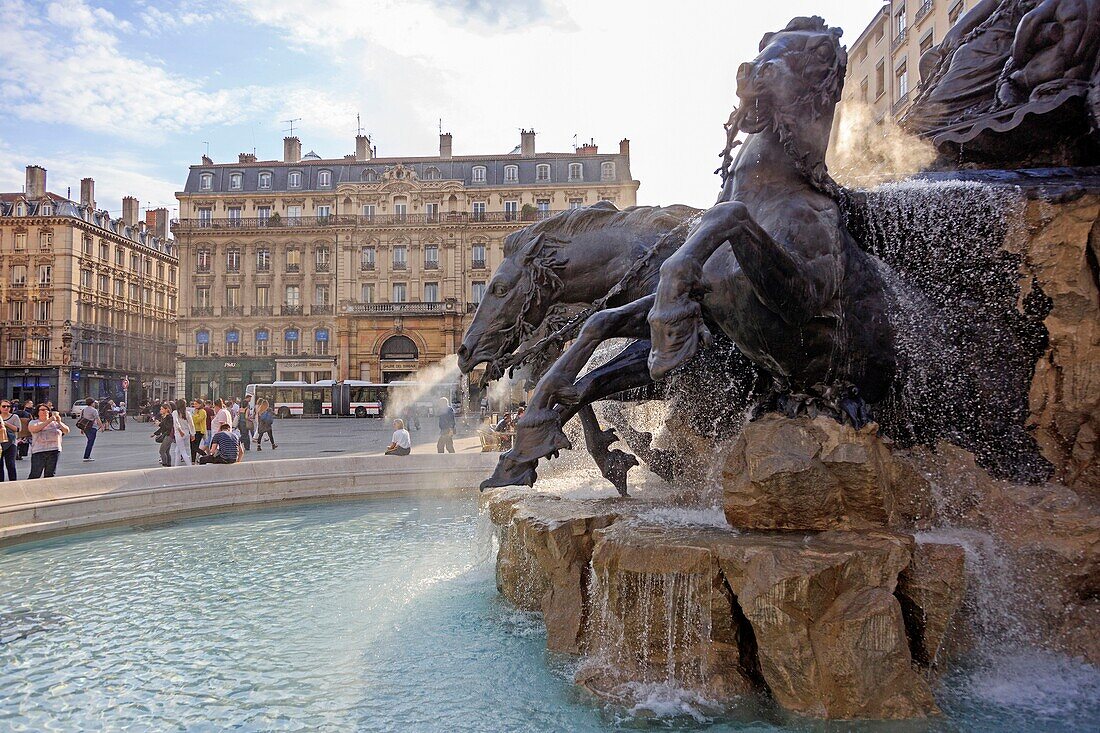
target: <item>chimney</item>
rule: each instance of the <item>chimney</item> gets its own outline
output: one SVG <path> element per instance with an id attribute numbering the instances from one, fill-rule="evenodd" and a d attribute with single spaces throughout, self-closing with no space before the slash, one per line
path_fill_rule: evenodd
<path id="1" fill-rule="evenodd" d="M 255 163 L 257 159 L 256 155 L 253 153 L 239 153 L 239 163 L 243 164 L 246 163 Z"/>
<path id="2" fill-rule="evenodd" d="M 373 156 L 372 153 L 370 137 L 361 134 L 356 136 L 356 147 L 355 160 L 360 161 L 364 161 L 371 160 Z"/>
<path id="3" fill-rule="evenodd" d="M 298 163 L 301 159 L 301 140 L 296 136 L 284 137 L 284 156 L 283 161 L 289 163 Z"/>
<path id="4" fill-rule="evenodd" d="M 535 157 L 535 137 L 536 133 L 533 129 L 529 131 L 525 129 L 521 129 L 521 155 L 524 157 Z"/>
<path id="5" fill-rule="evenodd" d="M 452 140 L 453 142 L 452 133 L 440 133 L 440 149 L 439 158 L 448 159 L 452 158 Z"/>
<path id="6" fill-rule="evenodd" d="M 36 165 L 26 166 L 26 178 L 25 193 L 28 199 L 34 200 L 44 197 L 46 190 L 46 169 Z"/>
<path id="7" fill-rule="evenodd" d="M 148 228 L 153 231 L 154 236 L 162 239 L 166 239 L 168 235 L 168 208 L 158 208 L 156 209 L 148 209 L 146 212 L 145 223 Z"/>
<path id="8" fill-rule="evenodd" d="M 629 139 L 625 138 L 619 142 L 619 150 L 620 154 L 628 158 L 630 154 L 630 143 Z"/>
<path id="9" fill-rule="evenodd" d="M 203 155 L 201 158 L 202 165 L 206 166 L 213 165 L 212 159 L 207 155 Z"/>
<path id="10" fill-rule="evenodd" d="M 139 202 L 135 197 L 127 196 L 122 199 L 122 219 L 124 223 L 131 227 L 136 227 L 138 222 Z"/>
<path id="11" fill-rule="evenodd" d="M 574 150 L 577 155 L 596 155 L 598 152 L 598 147 L 593 140 L 586 144 L 583 144 Z"/>
<path id="12" fill-rule="evenodd" d="M 89 177 L 81 179 L 81 186 L 80 203 L 94 210 L 96 205 L 94 193 L 94 179 Z"/>

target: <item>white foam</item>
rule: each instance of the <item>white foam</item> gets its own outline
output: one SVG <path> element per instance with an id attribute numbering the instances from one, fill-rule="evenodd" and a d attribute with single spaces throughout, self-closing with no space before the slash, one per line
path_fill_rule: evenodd
<path id="1" fill-rule="evenodd" d="M 676 507 L 656 507 L 640 513 L 636 516 L 635 521 L 642 523 L 653 525 L 675 527 L 713 527 L 733 531 L 727 521 L 721 507 L 698 508 Z"/>
<path id="2" fill-rule="evenodd" d="M 1024 652 L 1015 651 L 992 656 L 987 664 L 971 674 L 964 683 L 965 690 L 975 698 L 994 705 L 1021 710 L 1038 716 L 1059 718 L 1096 709 L 1100 703 L 1100 669 L 1081 661 L 1043 651 L 1031 650 Z"/>
<path id="3" fill-rule="evenodd" d="M 696 692 L 665 682 L 629 682 L 622 685 L 616 691 L 634 704 L 627 709 L 627 714 L 633 718 L 653 717 L 662 719 L 688 716 L 700 723 L 709 722 L 720 707 L 717 703 Z"/>

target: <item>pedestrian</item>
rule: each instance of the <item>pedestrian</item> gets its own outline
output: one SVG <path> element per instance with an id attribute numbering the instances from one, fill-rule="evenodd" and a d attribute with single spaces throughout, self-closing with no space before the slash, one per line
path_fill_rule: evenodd
<path id="1" fill-rule="evenodd" d="M 232 398 L 227 405 L 231 415 L 232 421 L 232 425 L 236 427 L 241 407 L 239 398 Z"/>
<path id="2" fill-rule="evenodd" d="M 113 419 L 114 409 L 114 401 L 108 398 L 105 403 L 99 403 L 102 408 L 99 412 L 101 416 L 101 429 L 105 432 L 111 430 L 111 420 Z"/>
<path id="3" fill-rule="evenodd" d="M 212 401 L 208 399 L 203 402 L 203 407 L 206 417 L 206 422 L 204 438 L 202 445 L 204 449 L 208 448 L 213 434 L 213 428 L 212 424 L 213 418 L 216 413 L 215 408 Z"/>
<path id="4" fill-rule="evenodd" d="M 192 421 L 193 431 L 190 449 L 190 459 L 192 463 L 196 462 L 197 457 L 205 437 L 208 422 L 206 412 L 202 400 L 197 399 L 193 401 L 193 410 L 189 416 Z"/>
<path id="5" fill-rule="evenodd" d="M 447 398 L 441 398 L 439 402 L 439 409 L 438 424 L 440 432 L 440 436 L 437 442 L 437 453 L 444 453 L 444 450 L 453 454 L 455 450 L 453 442 L 453 438 L 456 431 L 456 416 L 453 408 Z"/>
<path id="6" fill-rule="evenodd" d="M 152 436 L 159 445 L 160 464 L 165 467 L 172 467 L 172 450 L 175 444 L 173 436 L 173 422 L 171 406 L 167 403 L 162 403 L 159 409 L 159 423 L 157 429 Z"/>
<path id="7" fill-rule="evenodd" d="M 20 419 L 12 410 L 13 406 L 11 400 L 1 400 L 0 405 L 0 481 L 4 481 L 6 472 L 8 482 L 17 480 L 16 465 L 17 444 L 18 436 L 22 426 Z"/>
<path id="8" fill-rule="evenodd" d="M 26 400 L 19 414 L 21 425 L 19 436 L 19 441 L 17 447 L 17 460 L 22 460 L 28 455 L 31 439 L 31 435 L 29 429 L 29 423 L 34 416 L 33 400 Z"/>
<path id="9" fill-rule="evenodd" d="M 403 423 L 410 429 L 420 430 L 419 412 L 415 403 L 412 403 L 406 408 Z"/>
<path id="10" fill-rule="evenodd" d="M 187 405 L 185 400 L 181 398 L 176 401 L 176 408 L 172 416 L 173 422 L 173 440 L 175 447 L 175 456 L 174 465 L 192 465 L 192 449 L 195 430 L 195 424 L 187 413 Z"/>
<path id="11" fill-rule="evenodd" d="M 30 479 L 55 477 L 63 436 L 69 433 L 69 428 L 62 420 L 60 414 L 55 411 L 50 411 L 47 404 L 39 404 L 37 408 L 37 418 L 30 421 L 29 427 L 32 437 L 30 449 L 31 462 Z"/>
<path id="12" fill-rule="evenodd" d="M 387 448 L 385 455 L 408 456 L 411 452 L 411 437 L 408 431 L 405 427 L 404 421 L 400 419 L 394 419 L 393 424 L 395 429 L 393 434 L 391 443 Z"/>
<path id="13" fill-rule="evenodd" d="M 215 399 L 214 404 L 215 413 L 211 423 L 211 428 L 212 432 L 210 436 L 211 440 L 226 424 L 231 427 L 233 423 L 231 411 L 222 399 Z"/>
<path id="14" fill-rule="evenodd" d="M 83 461 L 88 462 L 95 461 L 92 457 L 92 453 L 98 431 L 98 427 L 101 422 L 101 418 L 92 398 L 86 398 L 85 404 L 80 413 L 76 425 L 77 429 L 81 431 L 86 437 L 86 444 L 84 452 Z"/>
<path id="15" fill-rule="evenodd" d="M 258 430 L 256 444 L 257 451 L 262 450 L 262 442 L 264 435 L 267 435 L 272 449 L 278 448 L 274 441 L 272 428 L 273 426 L 274 414 L 271 409 L 269 403 L 262 398 L 257 405 L 258 420 Z"/>
<path id="16" fill-rule="evenodd" d="M 120 431 L 126 431 L 126 423 L 127 405 L 125 400 L 119 400 L 117 411 Z"/>
<path id="17" fill-rule="evenodd" d="M 252 411 L 251 395 L 246 394 L 238 411 L 236 423 L 242 445 L 245 451 L 249 451 L 251 443 L 251 432 L 253 428 L 254 417 L 250 414 Z"/>
<path id="18" fill-rule="evenodd" d="M 229 423 L 224 423 L 212 437 L 211 451 L 199 459 L 199 464 L 231 464 L 240 462 L 243 456 L 240 441 L 233 433 Z"/>

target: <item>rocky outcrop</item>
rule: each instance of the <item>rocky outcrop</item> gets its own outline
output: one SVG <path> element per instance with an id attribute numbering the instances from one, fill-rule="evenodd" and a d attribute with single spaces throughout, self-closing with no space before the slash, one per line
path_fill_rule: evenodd
<path id="1" fill-rule="evenodd" d="M 773 413 L 749 424 L 736 441 L 723 466 L 724 508 L 727 520 L 734 528 L 805 530 L 850 530 L 912 525 L 929 519 L 932 511 L 930 485 L 904 461 L 897 461 L 890 448 L 890 442 L 878 434 L 874 423 L 857 430 L 826 417 L 789 419 Z"/>
<path id="2" fill-rule="evenodd" d="M 915 545 L 910 563 L 899 576 L 897 589 L 895 593 L 901 604 L 913 660 L 925 667 L 935 667 L 949 633 L 956 630 L 966 589 L 965 554 L 962 546 L 928 542 Z"/>

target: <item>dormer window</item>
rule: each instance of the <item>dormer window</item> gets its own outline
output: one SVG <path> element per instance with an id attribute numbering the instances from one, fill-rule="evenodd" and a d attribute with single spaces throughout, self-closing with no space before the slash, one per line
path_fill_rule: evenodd
<path id="1" fill-rule="evenodd" d="M 200 175 L 200 179 L 199 186 L 200 190 L 211 190 L 213 182 L 213 173 L 203 173 Z"/>
<path id="2" fill-rule="evenodd" d="M 301 178 L 302 176 L 301 171 L 291 171 L 288 175 L 288 188 L 301 188 Z"/>
<path id="3" fill-rule="evenodd" d="M 373 183 L 378 181 L 378 174 L 376 171 L 369 169 L 365 169 L 361 174 L 361 180 L 369 183 Z"/>
<path id="4" fill-rule="evenodd" d="M 26 216 L 27 211 L 26 206 L 24 203 L 21 202 L 15 206 L 15 216 Z"/>
<path id="5" fill-rule="evenodd" d="M 330 187 L 332 182 L 332 175 L 330 170 L 322 170 L 318 172 L 318 186 L 324 188 Z"/>
<path id="6" fill-rule="evenodd" d="M 52 205 L 48 203 L 44 203 L 41 207 L 40 216 L 53 216 L 53 209 Z"/>
<path id="7" fill-rule="evenodd" d="M 613 181 L 616 177 L 616 165 L 614 161 L 606 161 L 601 164 L 601 181 Z"/>
<path id="8" fill-rule="evenodd" d="M 518 182 L 518 166 L 514 165 L 506 165 L 504 169 L 504 181 L 507 183 L 514 183 Z"/>
<path id="9" fill-rule="evenodd" d="M 486 183 L 486 166 L 474 166 L 472 169 L 472 183 Z"/>
<path id="10" fill-rule="evenodd" d="M 264 171 L 259 173 L 258 182 L 258 188 L 264 190 L 271 189 L 272 185 L 272 176 L 271 172 Z"/>
<path id="11" fill-rule="evenodd" d="M 241 190 L 243 187 L 243 174 L 238 172 L 230 174 L 230 190 Z"/>
<path id="12" fill-rule="evenodd" d="M 441 179 L 441 174 L 438 168 L 431 166 L 425 170 L 425 180 L 437 180 Z"/>
<path id="13" fill-rule="evenodd" d="M 549 182 L 551 179 L 551 172 L 549 164 L 540 164 L 536 166 L 536 182 Z"/>
<path id="14" fill-rule="evenodd" d="M 578 181 L 583 179 L 583 168 L 581 163 L 569 163 L 569 173 L 568 177 L 569 181 Z"/>

